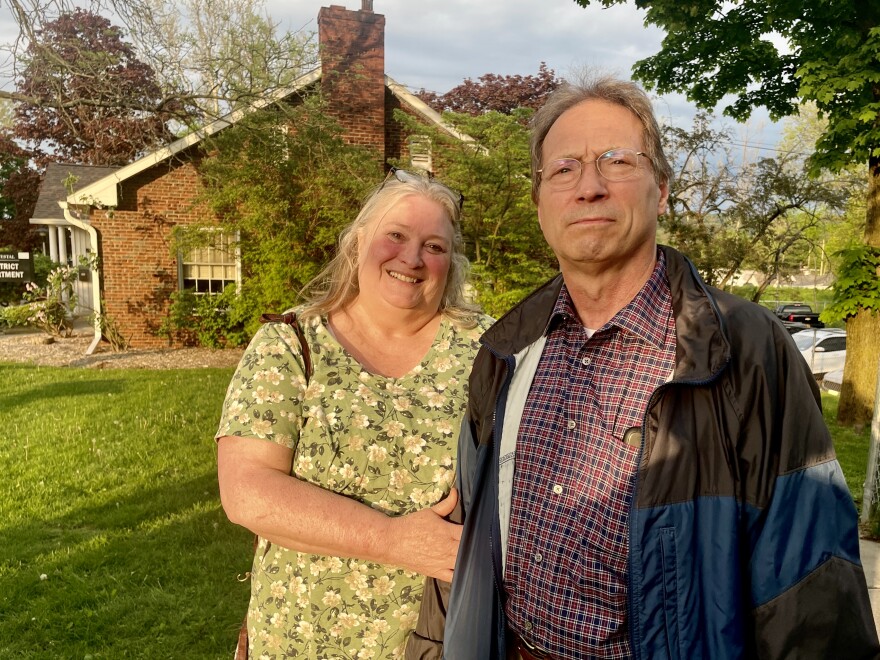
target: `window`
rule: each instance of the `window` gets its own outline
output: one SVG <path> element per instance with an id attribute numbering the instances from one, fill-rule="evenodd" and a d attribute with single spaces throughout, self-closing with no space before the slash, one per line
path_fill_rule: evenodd
<path id="1" fill-rule="evenodd" d="M 207 229 L 214 235 L 213 245 L 190 248 L 186 254 L 181 253 L 179 263 L 181 289 L 190 290 L 198 294 L 219 294 L 230 284 L 238 284 L 240 276 L 237 242 L 235 236 Z"/>
<path id="2" fill-rule="evenodd" d="M 429 138 L 425 136 L 411 136 L 408 141 L 410 157 L 410 163 L 412 168 L 428 172 L 432 172 L 432 158 L 431 143 Z"/>
<path id="3" fill-rule="evenodd" d="M 830 337 L 821 341 L 818 345 L 818 347 L 822 348 L 827 352 L 842 351 L 846 351 L 846 336 L 841 337 Z"/>

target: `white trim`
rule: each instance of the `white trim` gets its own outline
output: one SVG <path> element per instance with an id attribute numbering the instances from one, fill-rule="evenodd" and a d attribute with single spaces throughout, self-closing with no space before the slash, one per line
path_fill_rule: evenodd
<path id="1" fill-rule="evenodd" d="M 507 392 L 502 432 L 499 447 L 499 476 L 498 499 L 502 563 L 502 571 L 506 565 L 510 515 L 517 439 L 527 397 L 533 381 L 546 341 L 546 335 L 542 335 L 539 339 L 514 356 L 515 363 L 514 374 Z"/>
<path id="2" fill-rule="evenodd" d="M 435 110 L 409 91 L 406 87 L 395 81 L 389 76 L 385 74 L 385 84 L 394 95 L 436 126 L 456 138 L 467 143 L 476 143 L 472 137 L 458 131 L 454 128 L 443 121 L 442 116 Z"/>
<path id="3" fill-rule="evenodd" d="M 246 108 L 235 111 L 202 127 L 162 148 L 145 156 L 101 179 L 69 195 L 66 200 L 67 204 L 106 207 L 119 207 L 118 184 L 199 143 L 206 138 L 237 122 L 246 116 L 273 103 L 284 99 L 320 79 L 322 74 L 320 66 L 298 77 L 291 86 L 279 89 L 266 98 L 257 101 Z M 394 96 L 437 127 L 463 142 L 477 146 L 473 138 L 457 130 L 443 121 L 441 115 L 413 94 L 404 86 L 385 75 L 385 84 Z"/>
<path id="4" fill-rule="evenodd" d="M 102 338 L 99 316 L 101 312 L 100 279 L 100 272 L 97 265 L 99 256 L 97 250 L 98 242 L 97 231 L 91 224 L 83 222 L 73 216 L 65 202 L 58 202 L 63 210 L 65 218 L 71 226 L 78 228 L 87 233 L 96 258 L 92 262 L 92 280 L 91 284 L 92 300 L 92 308 L 94 312 L 94 337 L 85 354 L 92 355 Z"/>
<path id="5" fill-rule="evenodd" d="M 206 138 L 239 121 L 244 117 L 275 102 L 283 99 L 321 78 L 321 68 L 316 68 L 296 79 L 291 87 L 287 87 L 277 90 L 266 98 L 257 101 L 246 108 L 235 111 L 173 142 L 167 146 L 149 154 L 105 177 L 67 196 L 67 204 L 83 204 L 91 206 L 114 207 L 119 206 L 118 184 L 147 169 L 202 141 Z"/>

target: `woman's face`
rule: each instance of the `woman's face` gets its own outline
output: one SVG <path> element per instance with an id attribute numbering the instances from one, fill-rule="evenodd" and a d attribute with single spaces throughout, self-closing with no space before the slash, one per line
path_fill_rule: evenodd
<path id="1" fill-rule="evenodd" d="M 410 195 L 401 199 L 384 214 L 368 224 L 360 237 L 358 279 L 361 299 L 382 306 L 437 314 L 444 293 L 451 261 L 454 233 L 448 213 L 440 203 L 418 195 Z"/>

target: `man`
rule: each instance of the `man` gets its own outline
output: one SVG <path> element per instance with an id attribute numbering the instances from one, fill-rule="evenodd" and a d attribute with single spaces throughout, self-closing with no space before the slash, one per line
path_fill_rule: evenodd
<path id="1" fill-rule="evenodd" d="M 671 168 L 662 151 L 659 129 L 647 95 L 632 83 L 605 78 L 559 88 L 532 120 L 533 193 L 540 225 L 560 264 L 561 275 L 531 295 L 488 330 L 472 371 L 468 412 L 459 449 L 459 475 L 465 527 L 452 584 L 445 637 L 446 659 L 534 658 L 875 658 L 880 652 L 858 550 L 857 517 L 822 418 L 817 387 L 785 329 L 765 309 L 705 285 L 690 262 L 677 251 L 656 245 L 657 217 L 666 210 Z"/>

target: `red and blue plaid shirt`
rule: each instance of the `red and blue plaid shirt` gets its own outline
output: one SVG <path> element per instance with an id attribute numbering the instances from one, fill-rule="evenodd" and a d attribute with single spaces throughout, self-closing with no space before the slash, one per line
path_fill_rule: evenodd
<path id="1" fill-rule="evenodd" d="M 664 257 L 659 252 L 657 266 L 638 295 L 590 338 L 577 316 L 566 287 L 561 290 L 549 327 L 547 341 L 525 407 L 517 442 L 505 582 L 509 597 L 506 608 L 511 626 L 530 641 L 559 659 L 630 658 L 627 621 L 628 519 L 640 449 L 641 433 L 635 447 L 623 441 L 627 430 L 640 426 L 651 393 L 671 376 L 677 345 Z"/>

